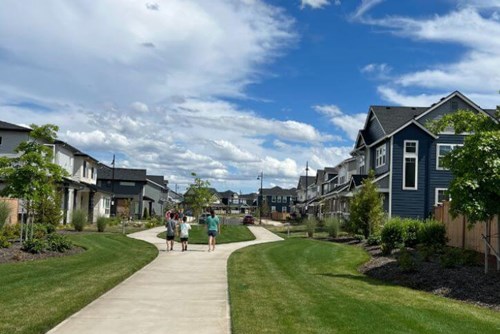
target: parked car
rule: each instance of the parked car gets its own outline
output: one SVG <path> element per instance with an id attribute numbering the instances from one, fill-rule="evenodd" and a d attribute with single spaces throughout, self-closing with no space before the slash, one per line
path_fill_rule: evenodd
<path id="1" fill-rule="evenodd" d="M 206 218 L 211 215 L 209 214 L 211 213 L 202 213 L 199 218 L 199 224 L 205 224 L 206 222 Z"/>
<path id="2" fill-rule="evenodd" d="M 254 217 L 251 215 L 245 215 L 243 219 L 242 223 L 246 225 L 247 224 L 254 224 L 255 222 Z"/>

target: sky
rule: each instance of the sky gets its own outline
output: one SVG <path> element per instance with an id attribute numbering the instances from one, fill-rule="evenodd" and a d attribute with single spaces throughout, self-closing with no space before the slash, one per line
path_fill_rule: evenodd
<path id="1" fill-rule="evenodd" d="M 257 177 L 262 171 L 264 188 L 278 185 L 287 188 L 296 186 L 308 162 L 311 176 L 318 169 L 336 165 L 350 154 L 358 131 L 363 125 L 370 105 L 428 106 L 457 89 L 484 108 L 495 108 L 500 102 L 500 0 L 165 0 L 35 1 L 1 0 L 0 5 L 0 120 L 22 125 L 51 123 L 59 126 L 58 137 L 108 165 L 116 153 L 116 167 L 147 168 L 148 174 L 163 175 L 182 192 L 193 180 L 193 172 L 220 191 L 229 190 L 246 193 L 257 191 L 261 185 Z"/>

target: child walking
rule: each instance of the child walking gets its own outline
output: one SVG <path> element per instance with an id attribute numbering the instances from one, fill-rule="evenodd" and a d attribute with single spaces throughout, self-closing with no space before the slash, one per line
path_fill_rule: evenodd
<path id="1" fill-rule="evenodd" d="M 182 222 L 180 225 L 180 237 L 182 249 L 182 251 L 187 251 L 188 240 L 189 236 L 189 231 L 191 228 L 190 224 L 188 223 L 187 222 L 187 217 L 185 216 L 182 217 Z"/>
<path id="2" fill-rule="evenodd" d="M 174 219 L 175 216 L 174 213 L 170 213 L 170 218 L 166 223 L 167 230 L 166 233 L 167 251 L 173 251 L 174 240 L 176 232 L 176 227 L 177 223 Z"/>

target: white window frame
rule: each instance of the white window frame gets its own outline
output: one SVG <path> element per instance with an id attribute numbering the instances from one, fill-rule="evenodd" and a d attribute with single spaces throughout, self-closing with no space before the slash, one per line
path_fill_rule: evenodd
<path id="1" fill-rule="evenodd" d="M 276 212 L 276 206 L 271 206 L 271 212 Z"/>
<path id="2" fill-rule="evenodd" d="M 282 196 L 281 198 L 281 196 L 277 196 L 276 199 L 277 199 L 277 203 L 281 203 Z"/>
<path id="3" fill-rule="evenodd" d="M 446 191 L 449 189 L 447 188 L 435 188 L 435 206 L 440 205 L 438 204 L 442 204 L 442 202 L 438 201 L 438 195 L 439 191 Z M 451 198 L 448 193 L 449 200 L 451 200 Z"/>
<path id="4" fill-rule="evenodd" d="M 286 213 L 287 211 L 287 207 L 286 206 L 282 206 L 282 213 Z"/>
<path id="5" fill-rule="evenodd" d="M 418 158 L 419 144 L 417 140 L 404 140 L 403 151 L 403 162 L 402 189 L 405 190 L 418 190 Z M 406 159 L 408 158 L 414 158 L 415 160 L 415 186 L 413 187 L 407 187 L 406 184 Z M 415 143 L 415 153 L 411 152 L 411 153 L 406 152 L 406 144 L 409 143 Z"/>
<path id="6" fill-rule="evenodd" d="M 459 146 L 463 146 L 464 145 L 460 144 L 442 143 L 436 145 L 436 170 L 450 170 L 442 166 L 441 168 L 439 165 L 440 157 L 443 158 L 444 156 L 445 155 L 440 155 L 440 147 L 445 146 L 449 146 L 451 147 L 451 151 L 450 152 L 454 150 L 455 148 Z"/>
<path id="7" fill-rule="evenodd" d="M 386 163 L 386 143 L 384 143 L 376 148 L 376 155 L 375 164 L 375 168 L 378 168 L 384 166 Z"/>
<path id="8" fill-rule="evenodd" d="M 276 196 L 272 196 L 271 198 L 271 202 L 274 203 L 276 203 Z"/>

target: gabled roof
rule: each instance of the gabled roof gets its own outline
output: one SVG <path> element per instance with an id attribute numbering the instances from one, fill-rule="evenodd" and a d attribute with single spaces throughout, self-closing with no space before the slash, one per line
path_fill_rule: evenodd
<path id="1" fill-rule="evenodd" d="M 137 181 L 146 182 L 146 169 L 116 168 L 114 170 L 114 180 L 127 181 Z M 99 164 L 97 174 L 97 179 L 109 180 L 113 180 L 113 169 L 103 164 Z"/>
<path id="2" fill-rule="evenodd" d="M 371 109 L 376 116 L 383 130 L 387 135 L 393 132 L 406 123 L 413 119 L 422 114 L 430 108 L 426 107 L 411 107 L 389 106 L 371 106 Z M 370 136 L 366 131 L 362 131 L 363 137 L 368 144 L 372 142 L 376 138 L 366 138 Z"/>
<path id="3" fill-rule="evenodd" d="M 307 176 L 307 183 L 306 180 L 306 176 L 300 176 L 299 181 L 297 188 L 298 189 L 305 189 L 306 187 L 306 182 L 308 186 L 314 183 L 315 181 L 315 177 L 313 176 Z"/>
<path id="4" fill-rule="evenodd" d="M 234 195 L 238 195 L 238 193 L 230 190 L 227 190 L 223 192 L 219 192 L 219 196 L 222 198 L 230 198 L 234 196 Z"/>
<path id="5" fill-rule="evenodd" d="M 164 176 L 158 175 L 147 175 L 146 177 L 148 181 L 150 181 L 162 187 L 165 187 L 165 183 Z"/>
<path id="6" fill-rule="evenodd" d="M 0 130 L 9 131 L 29 132 L 33 131 L 32 130 L 32 129 L 25 127 L 20 126 L 10 123 L 2 121 L 0 121 Z"/>
<path id="7" fill-rule="evenodd" d="M 361 175 L 357 174 L 359 175 L 352 175 L 351 178 L 350 185 L 350 189 L 352 189 L 352 187 L 356 188 L 362 185 L 362 181 L 366 178 L 369 176 L 367 175 Z"/>
<path id="8" fill-rule="evenodd" d="M 494 118 L 495 118 L 496 113 L 496 109 L 483 109 L 487 114 Z"/>
<path id="9" fill-rule="evenodd" d="M 324 170 L 317 170 L 316 176 L 315 179 L 315 183 L 317 184 L 321 184 L 325 181 L 323 180 L 324 178 L 324 172 L 325 174 Z"/>
<path id="10" fill-rule="evenodd" d="M 63 147 L 67 149 L 73 153 L 75 157 L 76 156 L 80 156 L 88 158 L 93 161 L 96 162 L 98 162 L 98 160 L 87 154 L 83 152 L 75 147 L 71 145 L 66 142 L 57 139 L 54 142 L 55 145 Z"/>
<path id="11" fill-rule="evenodd" d="M 296 196 L 296 188 L 286 189 L 284 189 L 278 186 L 276 186 L 272 188 L 263 188 L 261 193 L 265 196 L 292 196 L 292 197 Z"/>

